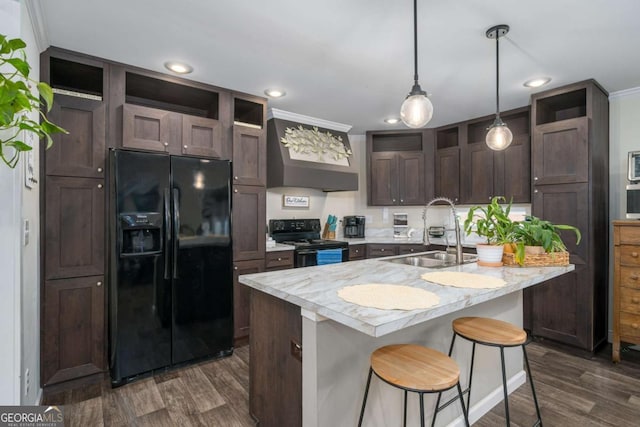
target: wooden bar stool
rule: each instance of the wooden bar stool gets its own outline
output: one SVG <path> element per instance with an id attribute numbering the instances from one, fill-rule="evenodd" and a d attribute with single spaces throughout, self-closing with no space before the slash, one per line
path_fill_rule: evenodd
<path id="1" fill-rule="evenodd" d="M 473 342 L 468 386 L 464 393 L 468 393 L 466 409 L 470 409 L 470 403 L 473 369 L 476 344 L 500 348 L 506 423 L 509 427 L 510 422 L 507 387 L 504 352 L 504 348 L 522 346 L 526 368 L 530 383 L 537 416 L 535 426 L 542 426 L 541 417 L 525 346 L 529 343 L 527 334 L 523 329 L 504 321 L 489 318 L 475 317 L 464 317 L 453 320 L 452 325 L 454 332 L 449 352 L 450 357 L 452 353 L 456 337 L 456 335 Z M 442 394 L 438 394 L 437 407 Z"/>
<path id="2" fill-rule="evenodd" d="M 407 395 L 409 391 L 418 393 L 420 398 L 420 414 L 421 426 L 424 427 L 424 393 L 440 393 L 457 386 L 458 393 L 466 426 L 469 425 L 459 380 L 460 371 L 455 361 L 443 353 L 426 347 L 410 344 L 399 344 L 382 347 L 372 352 L 369 372 L 358 425 L 362 425 L 372 373 L 385 382 L 394 387 L 404 390 L 404 423 L 406 427 L 407 411 Z M 436 405 L 436 414 L 439 409 Z"/>

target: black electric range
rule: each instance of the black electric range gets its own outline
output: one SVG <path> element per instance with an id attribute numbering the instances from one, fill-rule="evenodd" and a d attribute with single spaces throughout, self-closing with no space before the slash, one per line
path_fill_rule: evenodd
<path id="1" fill-rule="evenodd" d="M 321 224 L 319 219 L 278 219 L 280 220 L 269 220 L 269 228 L 271 236 L 276 242 L 294 246 L 294 267 L 301 267 L 314 266 L 320 264 L 349 261 L 348 242 L 332 240 L 320 239 Z M 336 251 L 326 252 L 321 252 L 327 250 L 335 250 L 337 249 L 341 250 L 343 256 L 339 257 L 334 256 Z"/>

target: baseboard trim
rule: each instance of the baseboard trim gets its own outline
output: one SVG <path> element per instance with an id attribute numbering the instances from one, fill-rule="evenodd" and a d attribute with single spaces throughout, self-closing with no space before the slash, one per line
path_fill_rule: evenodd
<path id="1" fill-rule="evenodd" d="M 487 413 L 491 411 L 492 408 L 503 401 L 503 390 L 501 385 L 495 389 L 484 398 L 472 406 L 469 413 L 469 420 L 470 424 L 474 423 Z M 526 372 L 523 369 L 507 380 L 507 391 L 510 394 L 522 385 L 526 383 Z M 463 416 L 461 414 L 460 416 L 447 425 L 449 427 L 462 427 L 465 425 Z"/>

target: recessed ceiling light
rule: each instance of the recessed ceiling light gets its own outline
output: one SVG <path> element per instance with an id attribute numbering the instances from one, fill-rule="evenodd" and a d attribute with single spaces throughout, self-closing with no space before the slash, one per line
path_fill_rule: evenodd
<path id="1" fill-rule="evenodd" d="M 193 67 L 185 63 L 178 62 L 174 61 L 167 61 L 169 62 L 165 62 L 164 66 L 169 70 L 176 73 L 181 74 L 187 74 L 192 72 L 193 71 Z"/>
<path id="2" fill-rule="evenodd" d="M 286 91 L 282 89 L 274 88 L 269 88 L 264 91 L 264 93 L 268 96 L 272 98 L 278 98 L 282 97 L 286 95 Z"/>
<path id="3" fill-rule="evenodd" d="M 384 119 L 384 122 L 388 124 L 397 124 L 400 120 L 398 118 L 394 117 L 390 118 L 388 118 Z"/>
<path id="4" fill-rule="evenodd" d="M 531 88 L 537 88 L 542 86 L 550 82 L 551 81 L 551 77 L 539 77 L 541 78 L 536 78 L 526 81 L 523 85 L 523 86 Z"/>

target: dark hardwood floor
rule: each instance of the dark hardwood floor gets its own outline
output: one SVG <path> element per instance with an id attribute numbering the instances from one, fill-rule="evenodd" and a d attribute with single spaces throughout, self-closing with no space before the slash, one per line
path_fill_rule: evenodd
<path id="1" fill-rule="evenodd" d="M 47 396 L 43 404 L 64 405 L 66 426 L 209 426 L 242 427 L 255 425 L 248 412 L 248 369 L 249 347 L 237 348 L 232 357 L 202 363 L 140 380 L 113 390 L 108 382 Z M 564 427 L 583 426 L 640 426 L 640 352 L 630 351 L 622 353 L 622 362 L 616 365 L 610 361 L 610 346 L 591 358 L 576 356 L 534 342 L 527 347 L 544 425 Z M 515 427 L 532 425 L 536 417 L 531 398 L 530 387 L 526 383 L 510 396 L 511 425 Z M 474 425 L 488 427 L 504 425 L 504 407 L 501 403 Z"/>

